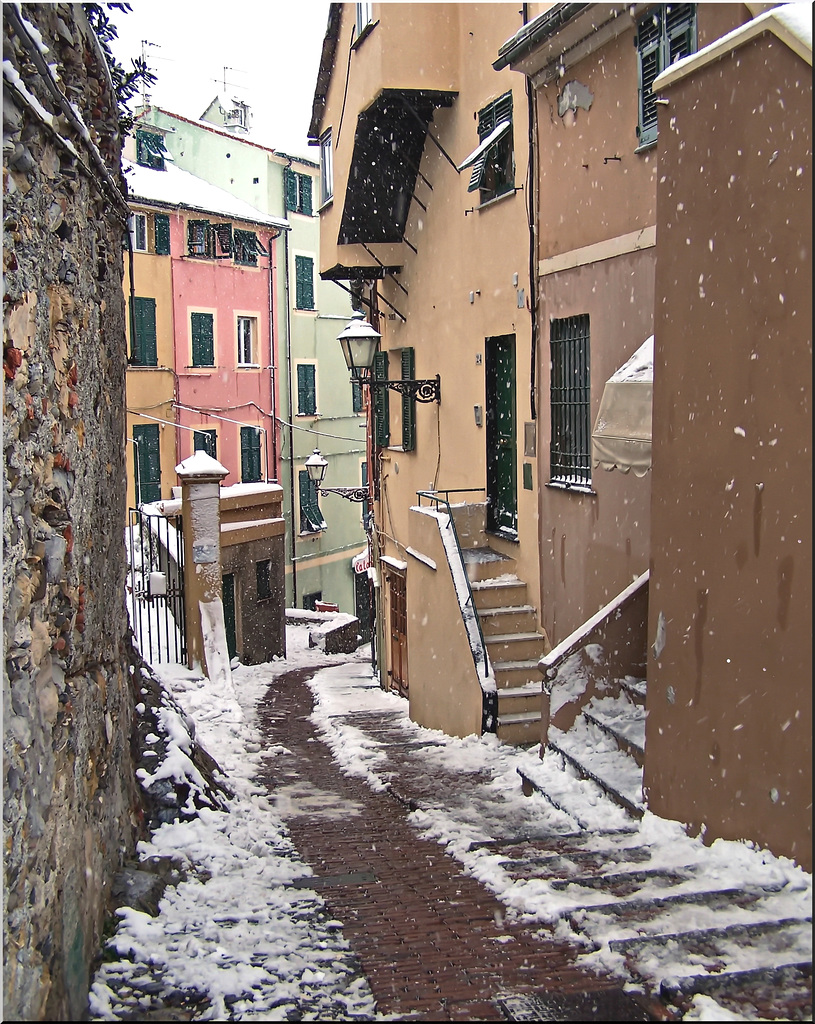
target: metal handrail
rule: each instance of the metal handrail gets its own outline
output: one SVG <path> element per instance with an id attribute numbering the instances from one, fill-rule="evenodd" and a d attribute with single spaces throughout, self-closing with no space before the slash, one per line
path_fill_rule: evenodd
<path id="1" fill-rule="evenodd" d="M 467 574 L 462 551 L 449 498 L 449 494 L 484 492 L 486 488 L 463 488 L 447 490 L 417 491 L 420 506 L 423 497 L 434 503 L 436 507 L 443 506 L 448 513 L 453 535 L 467 586 L 468 596 L 467 603 L 472 609 L 477 627 L 483 655 L 485 675 L 489 675 L 490 670 L 486 644 L 483 633 L 469 578 Z M 479 670 L 474 651 L 473 656 L 476 670 Z"/>

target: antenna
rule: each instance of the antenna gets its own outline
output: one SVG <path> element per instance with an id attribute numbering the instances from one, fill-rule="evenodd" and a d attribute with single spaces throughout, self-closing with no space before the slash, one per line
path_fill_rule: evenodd
<path id="1" fill-rule="evenodd" d="M 161 48 L 159 44 L 157 44 L 145 39 L 141 39 L 141 56 L 142 62 L 145 68 L 147 67 L 147 58 L 146 47 Z M 142 79 L 142 103 L 143 107 L 147 107 L 150 97 L 146 80 Z"/>

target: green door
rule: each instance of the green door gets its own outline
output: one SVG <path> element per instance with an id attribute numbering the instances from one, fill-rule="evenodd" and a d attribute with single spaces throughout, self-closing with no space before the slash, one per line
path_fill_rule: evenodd
<path id="1" fill-rule="evenodd" d="M 237 654 L 236 620 L 234 574 L 224 574 L 222 578 L 222 597 L 228 653 L 230 660 Z"/>
<path id="2" fill-rule="evenodd" d="M 135 482 L 136 505 L 161 500 L 161 474 L 159 428 L 158 424 L 133 426 Z"/>
<path id="3" fill-rule="evenodd" d="M 510 539 L 517 539 L 517 480 L 515 390 L 515 335 L 486 338 L 485 365 L 486 401 L 487 529 Z"/>

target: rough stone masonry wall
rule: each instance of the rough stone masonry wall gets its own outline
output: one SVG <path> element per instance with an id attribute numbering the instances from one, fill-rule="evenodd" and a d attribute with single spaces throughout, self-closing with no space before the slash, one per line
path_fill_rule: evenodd
<path id="1" fill-rule="evenodd" d="M 3 681 L 4 867 L 4 1019 L 84 1019 L 90 965 L 98 952 L 111 877 L 137 838 L 138 814 L 130 743 L 132 706 L 124 589 L 125 557 L 124 386 L 126 361 L 121 247 L 125 227 L 117 107 L 104 56 L 78 4 L 4 4 L 3 162 L 4 274 L 4 545 L 3 578 L 5 666 Z M 66 103 L 48 86 L 45 65 Z"/>

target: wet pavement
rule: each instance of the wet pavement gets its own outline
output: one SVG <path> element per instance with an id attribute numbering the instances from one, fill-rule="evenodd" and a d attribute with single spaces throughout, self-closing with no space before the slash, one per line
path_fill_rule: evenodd
<path id="1" fill-rule="evenodd" d="M 664 1016 L 623 992 L 618 983 L 576 966 L 577 947 L 548 936 L 537 923 L 531 928 L 507 920 L 504 906 L 435 842 L 423 838 L 407 818 L 413 808 L 474 802 L 493 806 L 492 839 L 511 841 L 526 824 L 500 817 L 500 802 L 487 792 L 483 772 L 445 774 L 443 764 L 431 772 L 420 750 L 434 744 L 408 740 L 393 714 L 377 713 L 343 715 L 343 720 L 358 725 L 386 751 L 391 781 L 388 790 L 376 792 L 362 779 L 343 774 L 310 718 L 314 702 L 307 681 L 315 669 L 297 669 L 277 678 L 258 708 L 259 728 L 267 744 L 286 747 L 288 756 L 268 756 L 260 779 L 274 798 L 302 860 L 315 871 L 302 884 L 319 892 L 333 915 L 344 924 L 343 932 L 367 978 L 380 1014 L 404 1020 L 655 1020 Z"/>

